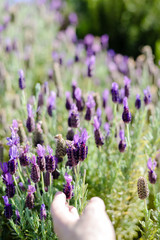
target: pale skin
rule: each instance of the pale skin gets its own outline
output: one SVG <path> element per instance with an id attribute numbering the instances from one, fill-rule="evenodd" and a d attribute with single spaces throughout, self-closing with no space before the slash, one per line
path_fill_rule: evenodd
<path id="1" fill-rule="evenodd" d="M 97 197 L 92 198 L 88 203 L 84 210 L 83 214 L 80 217 L 76 208 L 67 204 L 65 194 L 61 192 L 57 192 L 55 196 L 51 205 L 51 214 L 53 219 L 54 229 L 57 235 L 60 240 L 116 240 L 114 229 L 108 216 L 105 211 L 105 206 L 103 200 Z"/>

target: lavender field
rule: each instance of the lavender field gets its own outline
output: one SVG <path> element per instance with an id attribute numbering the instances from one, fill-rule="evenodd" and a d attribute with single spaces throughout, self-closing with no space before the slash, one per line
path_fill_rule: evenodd
<path id="1" fill-rule="evenodd" d="M 135 59 L 115 52 L 110 46 L 110 39 L 107 33 L 101 36 L 95 36 L 89 33 L 81 40 L 76 36 L 76 27 L 78 23 L 78 18 L 67 3 L 59 0 L 52 2 L 41 0 L 28 3 L 6 4 L 2 1 L 0 5 L 1 14 L 0 19 L 0 177 L 0 239 L 58 239 L 54 232 L 50 209 L 50 205 L 57 190 L 64 192 L 69 203 L 78 209 L 79 214 L 81 214 L 90 198 L 96 196 L 102 198 L 105 204 L 107 213 L 110 218 L 116 233 L 116 239 L 120 240 L 153 239 L 160 239 L 160 139 L 160 66 L 155 64 L 151 46 L 142 47 L 140 55 Z"/>

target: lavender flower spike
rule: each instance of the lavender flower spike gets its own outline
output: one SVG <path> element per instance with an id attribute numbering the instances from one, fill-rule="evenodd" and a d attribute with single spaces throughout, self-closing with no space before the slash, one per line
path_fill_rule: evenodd
<path id="1" fill-rule="evenodd" d="M 96 115 L 94 118 L 94 125 L 93 123 L 94 128 L 94 132 L 95 142 L 97 146 L 98 147 L 103 145 L 104 143 L 102 135 L 99 128 L 100 128 L 100 124 Z"/>
<path id="2" fill-rule="evenodd" d="M 131 114 L 129 110 L 127 97 L 125 97 L 123 101 L 124 108 L 122 116 L 122 121 L 123 119 L 124 123 L 129 123 L 131 120 Z"/>
<path id="3" fill-rule="evenodd" d="M 138 93 L 136 96 L 135 107 L 138 109 L 142 108 L 141 107 L 141 102 L 140 95 Z"/>
<path id="4" fill-rule="evenodd" d="M 46 219 L 47 214 L 46 213 L 45 204 L 43 204 L 41 205 L 40 214 L 40 219 L 42 220 L 46 220 Z"/>
<path id="5" fill-rule="evenodd" d="M 148 105 L 151 101 L 151 94 L 148 86 L 147 89 L 144 90 L 144 101 L 145 105 Z"/>
<path id="6" fill-rule="evenodd" d="M 109 93 L 108 89 L 105 89 L 103 92 L 102 96 L 103 104 L 103 108 L 106 108 L 108 99 Z"/>
<path id="7" fill-rule="evenodd" d="M 93 110 L 96 104 L 94 99 L 91 93 L 90 95 L 89 93 L 88 98 L 86 104 L 87 110 L 86 108 L 85 120 L 90 121 L 91 119 Z"/>
<path id="8" fill-rule="evenodd" d="M 20 214 L 18 210 L 16 208 L 15 212 L 16 216 L 16 224 L 19 224 L 20 222 Z"/>
<path id="9" fill-rule="evenodd" d="M 4 201 L 5 207 L 4 206 L 5 212 L 4 213 L 6 218 L 9 219 L 11 218 L 13 214 L 12 209 L 12 205 L 10 204 L 9 203 L 8 197 L 6 196 L 2 196 Z"/>
<path id="10" fill-rule="evenodd" d="M 126 144 L 125 139 L 124 130 L 120 130 L 119 135 L 121 140 L 120 141 L 118 147 L 120 152 L 124 152 L 126 148 Z"/>
<path id="11" fill-rule="evenodd" d="M 25 85 L 25 79 L 23 70 L 21 70 L 23 69 L 19 70 L 19 87 L 22 91 L 26 86 Z"/>
<path id="12" fill-rule="evenodd" d="M 37 163 L 41 171 L 44 171 L 45 169 L 45 147 L 39 144 L 37 146 L 37 155 L 38 153 L 37 159 Z"/>
<path id="13" fill-rule="evenodd" d="M 115 81 L 114 83 L 113 81 L 111 91 L 112 97 L 112 101 L 115 103 L 117 103 L 119 99 L 119 96 L 118 85 Z"/>
<path id="14" fill-rule="evenodd" d="M 78 114 L 77 108 L 75 104 L 72 104 L 72 106 L 69 114 L 68 123 L 69 127 L 76 128 L 78 128 L 80 123 L 79 116 L 79 112 Z"/>
<path id="15" fill-rule="evenodd" d="M 52 112 L 56 107 L 56 93 L 52 91 L 51 91 L 50 95 L 47 101 L 47 109 L 49 116 L 53 117 L 51 116 L 53 115 Z"/>
<path id="16" fill-rule="evenodd" d="M 108 122 L 107 121 L 104 125 L 105 135 L 106 139 L 109 135 L 110 133 L 110 126 Z"/>
<path id="17" fill-rule="evenodd" d="M 28 194 L 26 198 L 26 203 L 25 201 L 26 207 L 28 207 L 30 209 L 32 209 L 34 206 L 34 194 L 33 194 L 36 190 L 34 186 L 30 185 L 29 184 L 28 188 L 27 192 L 28 190 Z"/>
<path id="18" fill-rule="evenodd" d="M 35 123 L 32 110 L 32 106 L 29 104 L 27 104 L 28 117 L 26 122 L 26 126 L 28 130 L 28 132 L 33 132 L 35 128 Z"/>
<path id="19" fill-rule="evenodd" d="M 65 172 L 65 176 L 64 177 L 67 183 L 64 185 L 64 187 L 63 191 L 66 196 L 66 199 L 71 199 L 73 195 L 73 187 L 71 183 L 72 179 L 72 176 L 71 176 L 66 173 Z"/>
<path id="20" fill-rule="evenodd" d="M 73 102 L 71 96 L 70 92 L 66 92 L 66 104 L 65 105 L 67 110 L 71 110 L 71 106 Z"/>
<path id="21" fill-rule="evenodd" d="M 157 164 L 158 163 L 154 160 L 153 164 L 151 159 L 150 157 L 147 163 L 147 166 L 149 170 L 148 173 L 148 177 L 151 184 L 155 184 L 157 180 L 157 175 L 154 170 L 155 170 L 155 168 Z"/>
<path id="22" fill-rule="evenodd" d="M 36 162 L 36 158 L 35 155 L 33 155 L 31 161 L 32 165 L 31 172 L 31 178 L 34 183 L 36 183 L 40 181 L 40 171 L 39 167 Z"/>
<path id="23" fill-rule="evenodd" d="M 7 194 L 8 198 L 12 198 L 15 194 L 15 187 L 13 182 L 14 182 L 12 178 L 12 175 L 10 173 L 6 173 L 8 174 L 5 174 L 6 190 L 6 196 Z"/>
<path id="24" fill-rule="evenodd" d="M 125 86 L 124 89 L 125 93 L 125 97 L 127 97 L 128 99 L 129 95 L 129 89 L 131 81 L 127 76 L 124 76 L 124 82 Z"/>

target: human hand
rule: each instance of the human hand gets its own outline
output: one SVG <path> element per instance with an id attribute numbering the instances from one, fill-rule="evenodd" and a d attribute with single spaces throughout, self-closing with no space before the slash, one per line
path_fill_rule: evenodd
<path id="1" fill-rule="evenodd" d="M 105 206 L 103 200 L 97 197 L 92 198 L 87 205 L 82 215 L 79 216 L 76 208 L 67 204 L 65 194 L 61 192 L 57 192 L 51 205 L 51 213 L 53 220 L 54 225 L 54 229 L 56 233 L 60 240 L 72 240 L 70 239 L 77 240 L 115 240 L 115 233 L 113 227 L 109 218 L 105 211 Z"/>

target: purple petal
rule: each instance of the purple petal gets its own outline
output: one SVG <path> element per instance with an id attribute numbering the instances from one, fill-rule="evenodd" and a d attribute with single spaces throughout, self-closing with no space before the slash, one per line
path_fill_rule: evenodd
<path id="1" fill-rule="evenodd" d="M 126 76 L 124 76 L 124 84 L 128 86 L 130 86 L 131 80 L 132 79 L 130 79 Z"/>
<path id="2" fill-rule="evenodd" d="M 2 197 L 6 206 L 7 204 L 8 206 L 9 202 L 8 196 L 2 196 Z"/>
<path id="3" fill-rule="evenodd" d="M 8 173 L 8 163 L 7 162 L 1 163 L 0 161 L 0 166 L 3 172 L 3 174 L 4 174 Z"/>
<path id="4" fill-rule="evenodd" d="M 152 162 L 151 158 L 149 158 L 147 164 L 148 169 L 151 171 L 152 169 Z"/>
<path id="5" fill-rule="evenodd" d="M 98 120 L 97 116 L 94 117 L 94 122 L 93 127 L 94 125 L 94 130 L 95 130 L 99 129 L 100 125 L 99 121 Z"/>
<path id="6" fill-rule="evenodd" d="M 37 154 L 41 157 L 43 157 L 45 154 L 45 147 L 39 144 L 37 146 Z"/>
<path id="7" fill-rule="evenodd" d="M 52 155 L 53 151 L 53 150 L 48 144 L 47 148 L 49 155 Z"/>
<path id="8" fill-rule="evenodd" d="M 36 190 L 34 186 L 30 185 L 28 185 L 28 190 L 26 190 L 30 193 L 34 193 Z"/>
<path id="9" fill-rule="evenodd" d="M 74 144 L 77 144 L 79 141 L 79 134 L 75 134 L 74 137 Z"/>
<path id="10" fill-rule="evenodd" d="M 121 140 L 124 140 L 125 139 L 124 130 L 120 130 L 119 135 Z"/>
<path id="11" fill-rule="evenodd" d="M 89 137 L 86 129 L 83 129 L 81 135 L 80 142 L 86 144 L 86 142 Z"/>
<path id="12" fill-rule="evenodd" d="M 65 172 L 65 176 L 64 177 L 67 183 L 71 183 L 72 179 L 72 176 L 66 173 Z"/>
<path id="13" fill-rule="evenodd" d="M 128 101 L 126 96 L 123 100 L 123 103 L 124 107 L 128 107 Z"/>
<path id="14" fill-rule="evenodd" d="M 81 94 L 81 89 L 77 87 L 75 91 L 75 96 L 77 100 L 81 100 L 82 92 Z"/>
<path id="15" fill-rule="evenodd" d="M 20 70 L 19 71 L 19 76 L 20 78 L 24 78 L 24 73 L 22 69 Z"/>

